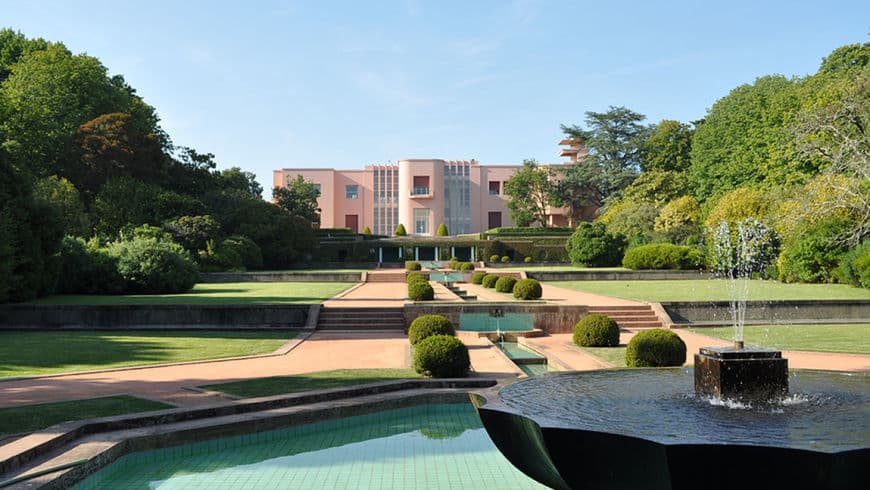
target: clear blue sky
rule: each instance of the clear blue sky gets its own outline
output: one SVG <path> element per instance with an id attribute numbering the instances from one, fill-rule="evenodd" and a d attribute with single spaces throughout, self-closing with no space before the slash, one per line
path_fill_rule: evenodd
<path id="1" fill-rule="evenodd" d="M 822 57 L 840 45 L 870 41 L 870 2 L 863 0 L 673 2 L 503 1 L 232 1 L 50 1 L 0 0 L 0 25 L 15 28 L 29 36 L 64 42 L 71 50 L 97 56 L 112 73 L 121 73 L 158 112 L 174 143 L 214 153 L 222 168 L 235 165 L 254 171 L 265 188 L 271 188 L 271 170 L 284 167 L 354 168 L 406 158 L 477 159 L 483 163 L 519 163 L 525 158 L 556 162 L 560 123 L 581 124 L 586 111 L 605 111 L 609 105 L 622 105 L 647 115 L 649 123 L 665 118 L 689 121 L 703 117 L 707 108 L 733 88 L 765 74 L 804 75 L 815 72 Z"/>

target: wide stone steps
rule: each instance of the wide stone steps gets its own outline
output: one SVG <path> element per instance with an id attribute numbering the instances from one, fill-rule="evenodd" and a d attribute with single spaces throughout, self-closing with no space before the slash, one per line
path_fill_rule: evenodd
<path id="1" fill-rule="evenodd" d="M 627 305 L 625 306 L 589 306 L 589 312 L 605 315 L 615 320 L 620 328 L 627 329 L 654 328 L 663 328 L 662 324 L 649 305 Z"/>
<path id="2" fill-rule="evenodd" d="M 366 282 L 372 283 L 395 282 L 406 283 L 406 274 L 404 271 L 400 272 L 390 272 L 385 272 L 371 273 L 366 274 Z"/>
<path id="3" fill-rule="evenodd" d="M 395 330 L 404 331 L 405 325 L 403 308 L 322 308 L 319 315 L 317 329 L 322 330 Z"/>

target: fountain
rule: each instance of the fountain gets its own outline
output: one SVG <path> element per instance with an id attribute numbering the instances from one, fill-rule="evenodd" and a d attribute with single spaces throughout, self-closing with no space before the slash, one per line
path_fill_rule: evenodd
<path id="1" fill-rule="evenodd" d="M 756 223 L 745 222 L 733 233 L 721 226 L 713 235 L 722 256 L 717 269 L 726 276 L 733 294 L 731 312 L 735 330 L 734 346 L 725 348 L 703 348 L 695 357 L 695 368 L 626 369 L 554 374 L 516 381 L 508 385 L 472 394 L 472 400 L 493 442 L 514 465 L 536 480 L 555 489 L 584 488 L 598 489 L 767 488 L 847 489 L 870 488 L 870 373 L 841 373 L 809 370 L 792 372 L 790 384 L 786 360 L 776 351 L 744 346 L 742 328 L 749 279 L 767 252 L 764 247 L 766 229 Z M 739 238 L 732 248 L 731 236 Z"/>

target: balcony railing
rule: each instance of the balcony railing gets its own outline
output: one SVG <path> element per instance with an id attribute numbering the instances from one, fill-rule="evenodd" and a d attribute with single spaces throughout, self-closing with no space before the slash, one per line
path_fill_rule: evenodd
<path id="1" fill-rule="evenodd" d="M 414 187 L 412 190 L 411 197 L 431 197 L 430 191 L 430 187 Z"/>

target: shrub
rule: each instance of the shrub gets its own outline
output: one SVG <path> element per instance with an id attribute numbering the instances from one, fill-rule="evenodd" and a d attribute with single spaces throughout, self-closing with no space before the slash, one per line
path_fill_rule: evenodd
<path id="1" fill-rule="evenodd" d="M 181 245 L 187 250 L 193 253 L 206 248 L 206 243 L 210 240 L 217 241 L 221 226 L 219 222 L 210 215 L 202 216 L 182 216 L 166 222 L 163 226 L 163 229 L 172 235 L 173 240 Z"/>
<path id="2" fill-rule="evenodd" d="M 459 266 L 459 261 L 457 260 L 451 259 L 448 263 L 447 267 L 451 270 L 458 270 Z"/>
<path id="3" fill-rule="evenodd" d="M 513 290 L 513 288 L 517 281 L 514 277 L 507 276 L 499 277 L 495 284 L 496 291 L 504 293 L 511 293 Z"/>
<path id="4" fill-rule="evenodd" d="M 704 253 L 692 247 L 663 243 L 640 246 L 627 251 L 622 262 L 623 266 L 630 269 L 696 269 L 701 268 L 705 262 Z"/>
<path id="5" fill-rule="evenodd" d="M 474 272 L 471 277 L 471 283 L 474 284 L 482 284 L 482 282 L 484 278 L 487 274 L 486 272 L 478 271 L 479 272 Z"/>
<path id="6" fill-rule="evenodd" d="M 496 283 L 500 276 L 495 274 L 487 274 L 483 279 L 481 283 L 483 287 L 488 288 L 494 288 Z"/>
<path id="7" fill-rule="evenodd" d="M 413 301 L 429 301 L 434 299 L 434 290 L 428 282 L 415 281 L 408 284 L 408 291 L 409 299 Z"/>
<path id="8" fill-rule="evenodd" d="M 701 213 L 700 205 L 694 197 L 688 196 L 684 196 L 670 202 L 663 208 L 655 219 L 654 230 L 662 234 L 675 243 L 683 242 L 693 235 L 698 233 Z"/>
<path id="9" fill-rule="evenodd" d="M 606 228 L 610 233 L 623 236 L 632 244 L 643 243 L 648 243 L 653 238 L 654 224 L 655 220 L 659 213 L 658 208 L 648 203 L 636 203 L 628 201 L 621 204 L 616 211 L 609 216 L 609 220 L 606 224 Z"/>
<path id="10" fill-rule="evenodd" d="M 436 231 L 436 235 L 439 236 L 447 236 L 449 235 L 448 230 L 445 224 L 441 223 L 438 227 Z"/>
<path id="11" fill-rule="evenodd" d="M 847 250 L 846 246 L 836 240 L 837 236 L 850 225 L 846 220 L 834 219 L 822 222 L 806 230 L 796 238 L 785 244 L 778 260 L 780 281 L 787 282 L 807 282 L 811 283 L 830 282 L 834 279 L 834 274 Z"/>
<path id="12" fill-rule="evenodd" d="M 217 255 L 234 255 L 239 258 L 239 262 L 238 266 L 248 269 L 259 269 L 263 267 L 263 259 L 260 247 L 252 240 L 244 236 L 237 235 L 228 237 L 219 243 L 215 251 Z"/>
<path id="13" fill-rule="evenodd" d="M 406 262 L 405 267 L 407 271 L 419 271 L 423 268 L 422 267 L 420 263 L 415 261 L 410 261 Z"/>
<path id="14" fill-rule="evenodd" d="M 748 219 L 756 219 L 763 220 L 769 212 L 770 206 L 770 200 L 762 191 L 745 188 L 738 188 L 722 196 L 710 211 L 705 221 L 708 227 L 718 226 L 723 221 L 734 223 Z"/>
<path id="15" fill-rule="evenodd" d="M 412 321 L 409 327 L 408 334 L 411 345 L 414 345 L 428 337 L 435 335 L 444 335 L 455 336 L 455 331 L 454 326 L 445 316 L 432 314 L 430 315 L 423 315 L 418 317 Z"/>
<path id="16" fill-rule="evenodd" d="M 439 378 L 460 377 L 466 376 L 470 367 L 470 360 L 467 347 L 457 338 L 449 335 L 433 335 L 419 342 L 414 348 L 413 365 L 415 371 L 423 375 Z"/>
<path id="17" fill-rule="evenodd" d="M 106 250 L 98 247 L 95 242 L 87 243 L 83 239 L 66 236 L 62 241 L 60 250 L 61 268 L 55 292 L 63 294 L 106 294 L 123 293 L 125 286 L 125 282 L 118 272 L 116 260 L 110 256 Z"/>
<path id="18" fill-rule="evenodd" d="M 617 265 L 621 261 L 626 242 L 622 237 L 609 233 L 603 223 L 596 222 L 594 223 L 581 223 L 567 242 L 566 247 L 572 264 L 597 267 Z"/>
<path id="19" fill-rule="evenodd" d="M 494 254 L 490 256 L 490 260 L 488 260 L 492 263 L 496 263 L 499 262 L 500 258 L 500 256 L 496 254 Z"/>
<path id="20" fill-rule="evenodd" d="M 524 262 L 527 263 L 531 263 L 533 262 L 533 258 L 531 256 L 527 256 L 524 258 Z"/>
<path id="21" fill-rule="evenodd" d="M 428 282 L 428 277 L 424 273 L 420 272 L 409 272 L 406 278 L 406 283 L 411 284 L 409 283 L 416 282 Z"/>
<path id="22" fill-rule="evenodd" d="M 502 256 L 500 260 L 502 264 L 503 263 L 508 263 L 511 261 L 510 257 L 505 255 L 506 256 Z"/>
<path id="23" fill-rule="evenodd" d="M 395 236 L 407 236 L 407 232 L 403 224 L 400 223 L 396 228 L 395 232 L 394 233 Z"/>
<path id="24" fill-rule="evenodd" d="M 642 330 L 629 341 L 626 351 L 626 364 L 630 367 L 653 367 L 680 366 L 684 364 L 686 357 L 686 345 L 678 335 L 670 330 L 658 329 Z"/>
<path id="25" fill-rule="evenodd" d="M 365 226 L 362 231 L 362 234 L 365 235 L 372 235 L 372 233 L 371 229 L 367 226 Z"/>
<path id="26" fill-rule="evenodd" d="M 858 287 L 870 288 L 870 242 L 864 242 L 862 245 L 846 253 L 841 261 L 836 274 L 839 282 L 849 284 Z"/>
<path id="27" fill-rule="evenodd" d="M 459 270 L 462 271 L 473 271 L 475 268 L 474 264 L 470 262 L 461 262 L 459 265 Z"/>
<path id="28" fill-rule="evenodd" d="M 534 300 L 542 298 L 542 288 L 539 282 L 534 279 L 521 279 L 513 286 L 513 294 L 515 298 L 522 300 Z"/>
<path id="29" fill-rule="evenodd" d="M 593 313 L 585 316 L 575 324 L 573 334 L 573 342 L 578 345 L 589 347 L 614 347 L 619 345 L 619 340 L 620 332 L 616 321 L 605 315 L 597 314 Z"/>
<path id="30" fill-rule="evenodd" d="M 117 260 L 118 273 L 123 277 L 127 284 L 127 291 L 149 294 L 179 293 L 191 290 L 198 278 L 198 269 L 196 264 L 188 253 L 178 244 L 154 238 L 144 238 L 140 237 L 127 241 L 116 242 L 109 246 L 108 254 Z"/>

